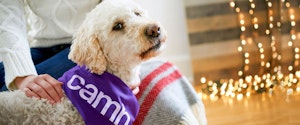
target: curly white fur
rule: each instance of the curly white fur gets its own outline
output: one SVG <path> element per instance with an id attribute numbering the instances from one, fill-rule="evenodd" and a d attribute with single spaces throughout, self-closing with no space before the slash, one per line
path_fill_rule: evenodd
<path id="1" fill-rule="evenodd" d="M 51 105 L 47 100 L 43 99 L 29 98 L 21 91 L 17 90 L 12 92 L 1 92 L 0 97 L 1 102 L 0 105 L 0 125 L 21 125 L 19 124 L 27 125 L 43 125 L 47 124 L 52 125 L 60 125 L 64 124 L 67 125 L 76 124 L 80 125 L 84 124 L 83 120 L 78 112 L 68 99 L 65 96 L 60 103 L 55 105 Z"/>
<path id="2" fill-rule="evenodd" d="M 140 81 L 139 74 L 139 66 L 141 62 L 159 54 L 165 42 L 166 36 L 164 29 L 160 25 L 160 24 L 150 19 L 140 7 L 131 0 L 105 0 L 89 13 L 82 25 L 74 36 L 74 39 L 69 56 L 70 59 L 80 65 L 85 65 L 92 73 L 101 74 L 105 71 L 112 73 L 120 78 L 130 87 L 134 87 L 138 86 Z M 26 124 L 35 125 L 48 124 L 53 125 L 72 124 L 84 124 L 80 115 L 70 102 L 65 96 L 60 104 L 51 105 L 48 101 L 41 99 L 28 98 L 22 91 L 16 90 L 17 91 L 4 92 L 0 93 L 0 125 L 15 124 Z"/>

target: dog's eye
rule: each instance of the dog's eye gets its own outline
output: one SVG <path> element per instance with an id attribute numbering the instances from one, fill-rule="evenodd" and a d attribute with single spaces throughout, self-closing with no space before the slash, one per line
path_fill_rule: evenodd
<path id="1" fill-rule="evenodd" d="M 136 16 L 141 16 L 141 13 L 137 12 L 134 12 Z"/>
<path id="2" fill-rule="evenodd" d="M 117 23 L 113 28 L 113 30 L 119 30 L 123 29 L 123 24 L 121 23 Z"/>

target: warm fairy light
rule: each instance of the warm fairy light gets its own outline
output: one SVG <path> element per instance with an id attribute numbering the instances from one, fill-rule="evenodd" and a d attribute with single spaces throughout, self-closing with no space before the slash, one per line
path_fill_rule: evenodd
<path id="1" fill-rule="evenodd" d="M 272 65 L 269 63 L 270 62 L 266 63 L 266 67 L 268 68 Z"/>
<path id="2" fill-rule="evenodd" d="M 230 4 L 230 5 L 232 8 L 235 7 L 235 2 L 231 1 Z"/>
<path id="3" fill-rule="evenodd" d="M 291 21 L 291 26 L 295 26 L 296 24 L 296 22 L 295 21 Z"/>
<path id="4" fill-rule="evenodd" d="M 244 56 L 247 58 L 249 58 L 250 53 L 249 55 L 249 53 L 245 53 Z"/>
<path id="5" fill-rule="evenodd" d="M 295 54 L 295 58 L 294 56 L 295 59 L 299 59 L 299 54 Z"/>
<path id="6" fill-rule="evenodd" d="M 270 30 L 268 29 L 265 30 L 266 35 L 269 35 L 270 34 Z"/>
<path id="7" fill-rule="evenodd" d="M 205 82 L 206 84 L 206 78 L 204 77 L 203 76 L 200 80 L 200 82 L 204 84 Z"/>
<path id="8" fill-rule="evenodd" d="M 251 10 L 249 10 L 249 14 L 252 15 L 254 14 L 254 12 L 251 8 Z"/>
<path id="9" fill-rule="evenodd" d="M 254 24 L 254 29 L 258 29 L 259 27 L 259 25 L 258 24 Z"/>
<path id="10" fill-rule="evenodd" d="M 250 62 L 250 60 L 249 59 L 245 59 L 245 64 L 249 64 Z"/>
<path id="11" fill-rule="evenodd" d="M 299 53 L 299 48 L 297 47 L 293 50 L 297 53 Z"/>
<path id="12" fill-rule="evenodd" d="M 268 7 L 272 7 L 272 2 L 268 2 Z"/>
<path id="13" fill-rule="evenodd" d="M 297 71 L 295 74 L 297 78 L 300 78 L 300 71 Z"/>
<path id="14" fill-rule="evenodd" d="M 262 48 L 262 43 L 258 43 L 258 47 L 261 48 Z"/>
<path id="15" fill-rule="evenodd" d="M 271 23 L 269 25 L 270 28 L 273 28 L 274 25 Z"/>
<path id="16" fill-rule="evenodd" d="M 235 11 L 239 13 L 240 12 L 240 8 L 236 8 Z"/>
<path id="17" fill-rule="evenodd" d="M 293 44 L 293 42 L 291 41 L 290 42 L 289 40 L 288 45 L 290 48 Z"/>
<path id="18" fill-rule="evenodd" d="M 265 51 L 263 50 L 265 49 L 261 48 L 259 49 L 260 53 L 263 53 Z"/>
<path id="19" fill-rule="evenodd" d="M 243 71 L 239 71 L 238 74 L 238 76 L 242 76 L 243 75 Z"/>
<path id="20" fill-rule="evenodd" d="M 238 100 L 242 100 L 243 98 L 243 94 L 238 94 L 237 97 Z"/>
<path id="21" fill-rule="evenodd" d="M 246 45 L 246 40 L 242 40 L 241 43 L 242 45 Z"/>
<path id="22" fill-rule="evenodd" d="M 256 17 L 254 17 L 253 20 L 254 23 L 257 23 L 258 22 L 258 18 Z"/>
<path id="23" fill-rule="evenodd" d="M 255 9 L 253 8 L 255 8 L 255 4 L 253 3 L 251 3 L 251 8 Z"/>
<path id="24" fill-rule="evenodd" d="M 294 35 L 291 35 L 291 39 L 294 40 L 296 39 L 296 35 L 292 34 Z"/>
<path id="25" fill-rule="evenodd" d="M 242 18 L 240 21 L 241 26 L 242 25 L 246 24 L 245 23 L 245 22 Z"/>
<path id="26" fill-rule="evenodd" d="M 293 66 L 288 66 L 288 70 L 291 71 L 293 70 Z"/>
<path id="27" fill-rule="evenodd" d="M 265 62 L 261 62 L 261 66 L 265 66 Z"/>
<path id="28" fill-rule="evenodd" d="M 273 15 L 272 17 L 271 15 L 269 18 L 270 21 L 273 21 L 274 19 Z"/>
<path id="29" fill-rule="evenodd" d="M 246 29 L 245 25 L 244 27 L 243 25 L 241 28 L 241 31 L 245 31 Z"/>
<path id="30" fill-rule="evenodd" d="M 294 15 L 290 15 L 290 19 L 293 20 L 295 19 L 295 16 Z"/>
<path id="31" fill-rule="evenodd" d="M 271 46 L 272 51 L 275 52 L 276 52 L 276 47 L 275 46 Z"/>
<path id="32" fill-rule="evenodd" d="M 268 94 L 276 93 L 275 92 L 277 88 L 284 88 L 281 90 L 286 90 L 286 94 L 290 95 L 296 92 L 300 92 L 300 73 L 299 69 L 300 57 L 300 53 L 299 46 L 296 35 L 297 34 L 296 27 L 296 22 L 297 16 L 292 8 L 288 0 L 279 0 L 286 8 L 288 13 L 287 17 L 290 24 L 290 39 L 287 43 L 288 47 L 293 50 L 293 62 L 287 68 L 290 74 L 283 74 L 281 70 L 283 68 L 280 63 L 282 58 L 280 46 L 279 40 L 280 38 L 276 37 L 273 33 L 273 31 L 279 29 L 283 25 L 280 21 L 284 20 L 285 16 L 281 16 L 281 20 L 276 19 L 274 14 L 278 13 L 274 9 L 273 4 L 271 0 L 266 0 L 267 12 L 266 22 L 268 27 L 264 29 L 266 36 L 270 40 L 268 43 L 257 41 L 255 35 L 247 36 L 249 33 L 253 32 L 253 29 L 246 29 L 246 25 L 250 24 L 255 31 L 256 32 L 261 30 L 259 24 L 262 24 L 264 22 L 258 22 L 259 19 L 256 17 L 255 8 L 257 7 L 253 0 L 249 0 L 249 7 L 248 14 L 250 14 L 250 20 L 245 13 L 241 13 L 241 9 L 237 5 L 235 1 L 231 1 L 229 4 L 238 15 L 239 24 L 241 32 L 241 39 L 240 44 L 237 48 L 237 51 L 240 52 L 243 57 L 243 67 L 236 73 L 240 78 L 236 80 L 232 79 L 222 79 L 219 81 L 209 81 L 204 77 L 200 77 L 200 83 L 205 86 L 206 86 L 208 95 L 205 92 L 198 94 L 203 99 L 207 99 L 216 100 L 222 96 L 234 98 L 241 100 L 245 97 L 249 97 L 253 93 L 259 93 L 268 92 Z M 252 67 L 249 62 L 255 62 L 249 57 L 255 55 L 251 53 L 245 48 L 253 44 L 257 44 L 257 53 L 259 57 L 259 61 L 260 67 Z M 264 70 L 260 74 L 252 75 L 248 75 L 248 71 L 251 71 L 251 68 L 260 68 Z M 287 11 L 281 11 L 281 15 L 285 15 L 283 14 Z M 269 59 L 270 54 L 272 58 Z"/>
<path id="33" fill-rule="evenodd" d="M 260 57 L 262 59 L 266 58 L 265 57 L 264 54 L 261 54 Z"/>
<path id="34" fill-rule="evenodd" d="M 239 53 L 240 52 L 244 49 L 240 46 L 238 48 Z"/>
<path id="35" fill-rule="evenodd" d="M 273 59 L 276 59 L 278 55 L 277 51 L 276 53 L 275 51 L 272 55 Z"/>
<path id="36" fill-rule="evenodd" d="M 288 2 L 286 2 L 286 7 L 289 8 L 290 7 L 290 3 Z"/>
<path id="37" fill-rule="evenodd" d="M 278 57 L 278 60 L 281 60 L 282 56 L 281 58 L 281 55 L 278 55 L 277 59 Z"/>
<path id="38" fill-rule="evenodd" d="M 277 27 L 281 27 L 281 22 L 277 22 Z"/>

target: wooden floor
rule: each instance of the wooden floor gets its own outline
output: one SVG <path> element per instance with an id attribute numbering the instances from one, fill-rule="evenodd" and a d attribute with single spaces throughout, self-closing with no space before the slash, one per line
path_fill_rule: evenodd
<path id="1" fill-rule="evenodd" d="M 262 94 L 252 95 L 248 97 L 244 97 L 243 99 L 231 98 L 227 97 L 227 98 L 216 99 L 214 100 L 207 98 L 202 98 L 204 104 L 206 109 L 206 114 L 208 122 L 208 125 L 300 125 L 300 94 L 295 93 L 292 95 L 287 96 L 285 92 L 280 91 L 280 92 L 276 91 L 274 94 L 270 95 L 266 94 Z"/>

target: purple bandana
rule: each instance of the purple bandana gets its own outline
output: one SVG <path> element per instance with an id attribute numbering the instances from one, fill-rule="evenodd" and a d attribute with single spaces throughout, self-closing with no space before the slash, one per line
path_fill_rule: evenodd
<path id="1" fill-rule="evenodd" d="M 63 82 L 63 88 L 67 96 L 79 112 L 84 120 L 86 125 L 131 125 L 135 119 L 138 113 L 139 107 L 138 101 L 135 96 L 127 85 L 117 77 L 105 71 L 102 75 L 93 74 L 88 71 L 85 67 L 76 66 L 65 73 L 59 80 Z"/>

